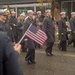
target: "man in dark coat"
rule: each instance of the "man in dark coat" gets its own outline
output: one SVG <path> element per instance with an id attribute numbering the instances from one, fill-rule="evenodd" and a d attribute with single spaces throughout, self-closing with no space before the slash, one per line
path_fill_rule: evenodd
<path id="1" fill-rule="evenodd" d="M 47 45 L 46 50 L 46 55 L 49 56 L 54 55 L 52 53 L 52 49 L 54 44 L 55 36 L 54 37 L 55 31 L 53 25 L 52 17 L 51 12 L 52 11 L 48 9 L 44 12 L 46 12 L 46 15 L 43 21 L 43 28 L 48 37 L 47 41 L 46 42 L 46 47 Z"/>
<path id="2" fill-rule="evenodd" d="M 67 32 L 66 19 L 65 21 L 66 13 L 64 12 L 62 12 L 60 13 L 61 17 L 58 21 L 58 25 L 59 37 L 60 42 L 58 48 L 59 46 L 59 50 L 61 47 L 62 51 L 66 51 L 66 43 L 67 37 L 66 39 Z"/>
<path id="3" fill-rule="evenodd" d="M 27 37 L 26 38 L 27 42 L 26 40 L 28 52 L 27 53 L 25 60 L 30 64 L 35 63 L 35 44 L 33 40 Z M 33 11 L 32 10 L 28 10 L 27 14 L 28 12 L 28 18 L 25 20 L 24 25 L 24 32 L 23 30 L 24 34 L 33 21 Z"/>
<path id="4" fill-rule="evenodd" d="M 24 12 L 20 14 L 17 25 L 18 31 L 18 41 L 22 38 L 23 34 L 24 21 L 25 17 L 25 13 Z M 25 41 L 23 41 L 21 42 L 22 48 L 22 52 L 25 52 L 26 50 L 25 45 Z"/>
<path id="5" fill-rule="evenodd" d="M 17 12 L 12 11 L 11 14 L 11 16 L 9 20 L 9 24 L 12 32 L 11 35 L 12 33 L 11 37 L 12 35 L 12 41 L 14 42 L 18 42 L 17 38 L 18 40 L 17 29 L 17 18 L 15 17 L 15 13 Z"/>
<path id="6" fill-rule="evenodd" d="M 8 37 L 8 33 L 6 33 L 7 31 L 6 32 L 6 27 L 3 25 L 5 25 L 6 17 L 7 15 L 5 10 L 3 9 L 1 10 L 0 11 L 0 75 L 22 75 L 22 73 L 18 60 L 17 55 L 19 52 L 20 53 L 21 46 L 19 44 L 15 44 L 14 48 L 13 49 L 13 45 L 10 38 Z M 15 50 L 14 51 L 14 49 L 15 49 Z M 17 52 L 18 52 L 18 53 L 17 53 Z"/>
<path id="7" fill-rule="evenodd" d="M 17 24 L 18 32 L 18 40 L 20 40 L 22 36 L 22 33 L 24 25 L 25 13 L 24 12 L 20 14 Z"/>
<path id="8" fill-rule="evenodd" d="M 74 49 L 75 47 L 75 12 L 72 12 L 71 15 L 70 24 L 72 32 L 71 35 L 72 33 L 72 37 L 73 41 L 72 39 Z"/>
<path id="9" fill-rule="evenodd" d="M 13 45 L 10 38 L 8 36 L 6 32 L 6 27 L 4 25 L 6 20 L 6 16 L 7 16 L 6 12 L 3 8 L 1 11 L 0 9 L 0 75 L 22 75 L 22 71 L 21 71 L 17 56 L 17 54 L 20 53 L 21 45 L 19 44 L 15 44 L 14 48 L 13 49 Z M 14 49 L 15 49 L 15 50 L 14 51 Z M 18 52 L 19 53 L 17 53 L 17 52 Z"/>
<path id="10" fill-rule="evenodd" d="M 20 67 L 17 54 L 19 54 L 16 52 L 20 52 L 21 46 L 18 44 L 15 45 L 13 49 L 13 45 L 11 41 L 6 32 L 0 31 L 0 75 L 23 75 Z M 15 50 L 14 51 L 14 49 L 15 49 Z"/>
<path id="11" fill-rule="evenodd" d="M 34 19 L 33 24 L 37 26 L 38 28 L 42 29 L 42 26 L 43 20 L 41 11 L 37 11 L 37 15 Z M 41 46 L 40 45 L 36 43 L 36 48 L 39 48 L 39 50 Z"/>
<path id="12" fill-rule="evenodd" d="M 6 31 L 5 24 L 6 19 L 7 15 L 5 10 L 1 9 L 3 10 L 0 10 L 0 31 Z"/>
<path id="13" fill-rule="evenodd" d="M 10 29 L 8 23 L 6 22 L 7 18 L 7 14 L 5 9 L 4 11 L 2 8 L 2 13 L 0 10 L 0 31 L 4 31 L 7 32 L 8 35 L 10 35 Z M 3 14 L 3 12 L 4 12 L 4 13 Z"/>
<path id="14" fill-rule="evenodd" d="M 34 26 L 35 24 L 38 28 L 42 28 L 42 24 L 43 20 L 41 11 L 37 11 L 37 15 L 34 19 Z"/>

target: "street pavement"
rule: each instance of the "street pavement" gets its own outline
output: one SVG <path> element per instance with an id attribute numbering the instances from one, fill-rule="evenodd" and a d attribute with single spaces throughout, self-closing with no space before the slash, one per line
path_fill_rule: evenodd
<path id="1" fill-rule="evenodd" d="M 66 52 L 61 51 L 58 49 L 56 44 L 55 43 L 53 50 L 53 54 L 55 55 L 51 56 L 46 56 L 45 51 L 45 47 L 41 49 L 37 49 L 36 52 L 36 59 L 35 57 L 36 61 L 36 64 L 27 64 L 25 60 L 25 57 L 26 53 L 22 52 L 19 57 L 21 59 L 19 59 L 21 67 L 23 71 L 24 75 L 75 75 L 75 48 L 71 48 L 73 47 L 71 46 L 68 47 Z"/>

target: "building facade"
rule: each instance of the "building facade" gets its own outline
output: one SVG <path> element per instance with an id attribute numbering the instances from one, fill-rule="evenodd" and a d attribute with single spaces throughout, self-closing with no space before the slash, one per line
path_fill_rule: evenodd
<path id="1" fill-rule="evenodd" d="M 70 14 L 71 12 L 75 12 L 75 0 L 65 0 L 61 2 L 61 11 L 63 11 L 67 12 L 68 17 L 70 18 Z"/>
<path id="2" fill-rule="evenodd" d="M 75 11 L 75 0 L 42 0 L 43 1 L 43 3 L 41 2 L 39 3 L 38 1 L 42 1 L 40 0 L 8 0 L 10 1 L 6 0 L 0 0 L 0 9 L 5 8 L 9 5 L 9 6 L 11 10 L 15 10 L 16 12 L 16 16 L 23 12 L 27 13 L 25 12 L 30 9 L 34 11 L 35 12 L 39 10 L 45 11 L 44 10 L 48 8 L 52 9 L 50 8 L 55 9 L 53 11 L 54 17 L 58 20 L 60 16 L 61 15 L 59 15 L 61 11 L 63 11 L 67 12 L 67 14 L 69 17 L 70 19 L 70 13 L 73 11 Z M 52 7 L 52 2 L 54 2 L 53 5 Z"/>
<path id="3" fill-rule="evenodd" d="M 23 12 L 27 13 L 26 12 L 26 11 L 31 9 L 32 10 L 35 12 L 39 10 L 45 11 L 44 10 L 48 7 L 52 8 L 51 7 L 51 2 L 48 3 L 47 0 L 43 0 L 43 3 L 40 2 L 39 4 L 38 0 L 9 0 L 9 3 L 8 0 L 0 0 L 1 4 L 0 2 L 0 9 L 5 8 L 7 8 L 8 4 L 10 8 L 10 10 L 12 10 L 16 11 L 16 15 L 18 15 Z"/>

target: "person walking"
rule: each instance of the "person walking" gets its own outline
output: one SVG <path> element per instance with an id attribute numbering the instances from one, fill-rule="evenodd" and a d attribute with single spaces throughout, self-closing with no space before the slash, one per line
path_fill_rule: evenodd
<path id="1" fill-rule="evenodd" d="M 17 56 L 19 52 L 20 54 L 21 46 L 20 44 L 15 44 L 13 47 L 13 44 L 10 38 L 7 33 L 4 25 L 6 18 L 7 14 L 5 10 L 4 9 L 0 10 L 0 75 L 23 75 L 22 70 L 21 71 L 20 65 L 18 60 L 18 56 Z"/>
<path id="2" fill-rule="evenodd" d="M 70 24 L 71 28 L 71 32 L 73 45 L 74 49 L 75 47 L 75 12 L 72 12 L 71 15 Z"/>
<path id="3" fill-rule="evenodd" d="M 18 20 L 17 26 L 18 32 L 18 41 L 22 38 L 23 32 L 24 22 L 25 16 L 25 14 L 26 13 L 22 12 L 19 17 Z M 25 42 L 23 41 L 21 42 L 22 48 L 22 52 L 25 52 L 26 50 L 25 46 Z"/>
<path id="4" fill-rule="evenodd" d="M 16 13 L 15 11 L 11 11 L 11 15 L 9 20 L 9 24 L 11 29 L 12 34 L 11 32 L 12 36 L 11 34 L 12 38 L 13 43 L 14 42 L 18 42 L 18 38 L 17 27 L 17 21 L 18 23 L 16 16 L 15 17 Z"/>
<path id="5" fill-rule="evenodd" d="M 66 38 L 67 34 L 67 29 L 65 17 L 66 17 L 66 12 L 61 12 L 60 15 L 61 17 L 58 21 L 58 26 L 59 38 L 60 42 L 58 48 L 62 50 L 62 51 L 66 51 L 67 50 L 66 46 L 67 36 Z"/>
<path id="6" fill-rule="evenodd" d="M 46 55 L 48 56 L 52 56 L 53 54 L 52 55 L 52 50 L 54 43 L 55 39 L 55 35 L 53 34 L 55 34 L 55 30 L 53 24 L 52 17 L 51 10 L 48 9 L 45 11 L 46 15 L 43 21 L 43 29 L 47 35 L 48 38 L 46 42 Z"/>
<path id="7" fill-rule="evenodd" d="M 27 50 L 28 49 L 25 59 L 26 60 L 28 64 L 34 64 L 35 62 L 35 42 L 31 39 L 27 37 L 25 37 L 26 42 L 25 40 L 26 44 L 27 42 L 26 46 Z M 24 23 L 24 27 L 23 32 L 25 33 L 30 25 L 31 25 L 32 22 L 33 24 L 33 11 L 32 10 L 28 10 L 27 14 L 28 12 L 28 17 L 25 21 Z"/>

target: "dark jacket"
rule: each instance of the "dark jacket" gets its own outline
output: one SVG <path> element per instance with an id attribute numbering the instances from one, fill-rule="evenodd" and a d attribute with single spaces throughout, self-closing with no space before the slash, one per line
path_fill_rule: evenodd
<path id="1" fill-rule="evenodd" d="M 10 23 L 11 27 L 15 27 L 12 25 L 15 24 L 17 25 L 17 18 L 15 16 L 11 16 L 9 19 L 9 25 Z"/>
<path id="2" fill-rule="evenodd" d="M 24 25 L 24 21 L 23 20 L 19 20 L 17 24 L 18 32 L 18 40 L 20 40 L 23 34 L 22 35 Z"/>
<path id="3" fill-rule="evenodd" d="M 1 21 L 0 22 L 0 31 L 6 31 L 5 26 L 4 27 L 5 23 Z"/>
<path id="4" fill-rule="evenodd" d="M 58 20 L 58 26 L 59 36 L 59 40 L 61 40 L 65 41 L 67 39 L 66 36 L 67 32 L 67 28 L 65 19 L 61 18 Z M 62 34 L 63 34 L 63 35 L 62 36 Z"/>
<path id="5" fill-rule="evenodd" d="M 17 36 L 17 18 L 15 16 L 11 16 L 9 20 L 9 24 L 12 29 L 13 35 L 13 36 Z M 16 26 L 14 26 L 15 23 Z"/>
<path id="6" fill-rule="evenodd" d="M 43 19 L 42 16 L 38 17 L 38 16 L 34 19 L 33 24 L 39 28 L 42 28 Z"/>
<path id="7" fill-rule="evenodd" d="M 43 21 L 43 30 L 44 30 L 48 37 L 47 42 L 54 42 L 55 38 L 54 33 L 55 35 L 55 30 L 53 24 L 52 25 L 53 22 L 51 18 L 47 16 L 46 16 Z"/>
<path id="8" fill-rule="evenodd" d="M 25 37 L 29 40 L 26 41 L 26 47 L 29 49 L 35 49 L 35 44 L 33 40 L 27 37 Z M 33 21 L 33 19 L 27 18 L 24 23 L 24 27 L 23 32 L 24 34 Z"/>
<path id="9" fill-rule="evenodd" d="M 10 32 L 10 28 L 7 22 L 4 22 L 0 21 L 0 31 L 4 31 L 7 32 L 7 33 L 10 38 L 11 33 Z"/>
<path id="10" fill-rule="evenodd" d="M 21 29 L 22 30 L 24 26 L 24 20 L 20 19 L 17 24 L 18 29 Z"/>
<path id="11" fill-rule="evenodd" d="M 74 34 L 73 32 L 75 32 L 75 22 L 75 18 L 71 18 L 70 20 L 70 24 L 72 32 L 72 35 L 74 40 L 75 40 L 75 33 Z"/>
<path id="12" fill-rule="evenodd" d="M 22 71 L 21 71 L 18 59 L 16 52 L 14 51 L 12 43 L 10 39 L 7 35 L 6 32 L 0 31 L 0 75 L 22 75 Z"/>

